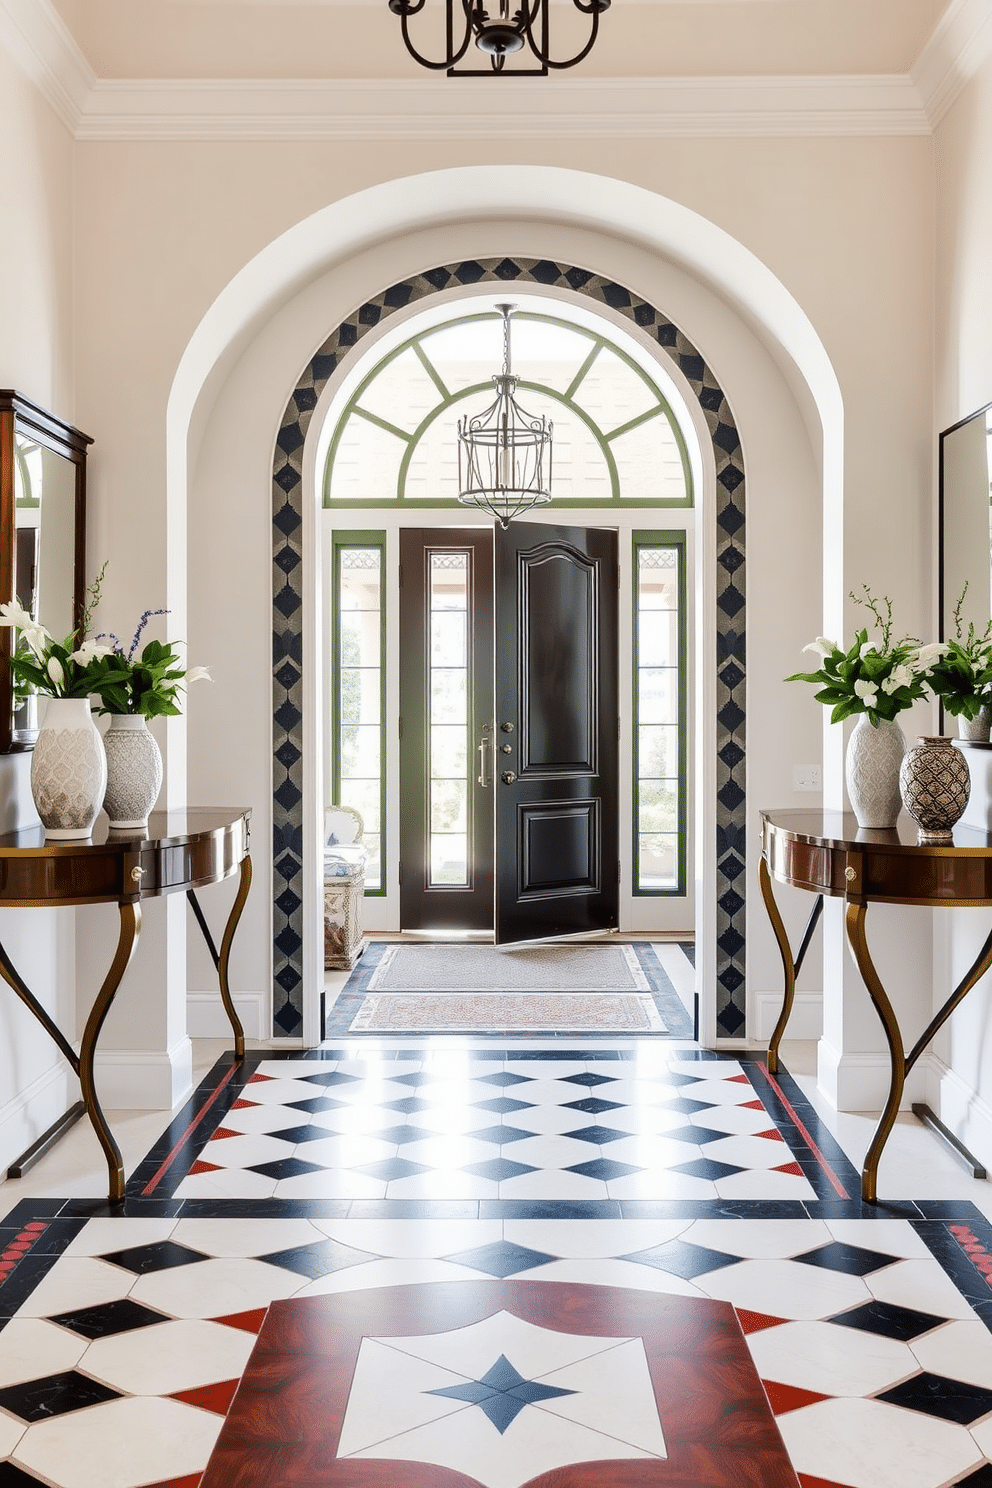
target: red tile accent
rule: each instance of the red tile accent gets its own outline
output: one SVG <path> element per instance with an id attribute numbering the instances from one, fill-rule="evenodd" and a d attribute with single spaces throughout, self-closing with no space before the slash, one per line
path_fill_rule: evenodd
<path id="1" fill-rule="evenodd" d="M 257 1083 L 263 1081 L 268 1081 L 277 1077 L 265 1075 L 260 1073 L 256 1073 L 252 1075 L 247 1083 Z"/>
<path id="2" fill-rule="evenodd" d="M 171 1394 L 172 1398 L 223 1416 L 227 1414 L 235 1394 L 240 1383 L 240 1379 L 234 1379 Z"/>
<path id="3" fill-rule="evenodd" d="M 772 1170 L 789 1174 L 801 1177 L 805 1176 L 801 1167 L 796 1161 L 790 1163 L 778 1166 Z"/>
<path id="4" fill-rule="evenodd" d="M 777 1416 L 831 1397 L 826 1395 L 779 1382 L 762 1380 L 764 1387 L 773 1411 Z"/>
<path id="5" fill-rule="evenodd" d="M 574 1464 L 531 1479 L 529 1488 L 800 1488 L 732 1306 L 713 1300 L 576 1284 L 504 1281 L 410 1285 L 273 1302 L 199 1488 L 252 1488 L 272 1482 L 283 1488 L 479 1488 L 476 1480 L 436 1465 L 385 1459 L 337 1459 L 335 1455 L 358 1350 L 363 1337 L 400 1337 L 469 1326 L 504 1308 L 540 1327 L 586 1336 L 642 1337 L 669 1454 L 667 1460 L 639 1459 Z"/>
<path id="6" fill-rule="evenodd" d="M 38 1222 L 31 1222 L 21 1229 L 0 1256 L 0 1282 L 4 1281 L 12 1272 L 48 1227 L 46 1223 Z"/>
<path id="7" fill-rule="evenodd" d="M 764 1131 L 753 1133 L 754 1136 L 771 1140 L 784 1141 L 779 1132 L 775 1128 Z"/>
<path id="8" fill-rule="evenodd" d="M 210 1140 L 211 1141 L 232 1137 L 242 1136 L 245 1134 L 222 1126 L 216 1129 L 211 1135 Z"/>
<path id="9" fill-rule="evenodd" d="M 736 1310 L 739 1323 L 742 1330 L 745 1335 L 783 1324 L 787 1320 L 781 1317 L 770 1315 L 755 1311 L 738 1308 Z"/>
<path id="10" fill-rule="evenodd" d="M 755 1100 L 740 1104 L 742 1109 L 748 1109 L 765 1111 L 764 1105 L 760 1099 L 755 1099 Z"/>
<path id="11" fill-rule="evenodd" d="M 257 1334 L 261 1328 L 268 1308 L 261 1308 L 216 1318 L 211 1320 L 216 1322 L 252 1333 Z"/>
<path id="12" fill-rule="evenodd" d="M 229 1109 L 233 1110 L 244 1109 L 256 1106 L 260 1103 L 242 1098 L 240 1098 L 233 1102 Z"/>
<path id="13" fill-rule="evenodd" d="M 742 1073 L 735 1077 L 730 1077 L 728 1083 L 739 1083 L 750 1084 L 749 1078 L 746 1074 Z"/>
<path id="14" fill-rule="evenodd" d="M 191 1166 L 188 1171 L 189 1175 L 201 1174 L 220 1170 L 220 1166 L 202 1161 L 198 1159 Z"/>

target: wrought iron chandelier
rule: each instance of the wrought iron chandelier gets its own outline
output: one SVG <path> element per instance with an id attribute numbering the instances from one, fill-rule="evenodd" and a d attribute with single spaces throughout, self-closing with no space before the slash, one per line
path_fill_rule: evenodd
<path id="1" fill-rule="evenodd" d="M 425 9 L 428 0 L 388 0 L 390 12 L 400 17 L 403 40 L 410 55 L 423 67 L 437 71 L 446 71 L 449 76 L 547 75 L 550 69 L 562 70 L 574 67 L 588 55 L 597 39 L 600 15 L 610 8 L 611 0 L 570 0 L 576 10 L 589 18 L 589 33 L 584 45 L 573 56 L 558 60 L 551 58 L 549 15 L 551 0 L 520 0 L 519 8 L 511 9 L 512 0 L 496 0 L 495 12 L 488 11 L 481 0 L 445 0 L 446 20 L 446 55 L 438 60 L 429 59 L 415 47 L 411 39 L 409 21 Z M 473 41 L 478 49 L 489 56 L 490 69 L 458 68 Z M 539 66 L 504 68 L 506 56 L 528 49 Z"/>
<path id="2" fill-rule="evenodd" d="M 492 379 L 498 395 L 493 403 L 480 414 L 463 416 L 458 422 L 459 502 L 489 512 L 505 531 L 510 521 L 536 506 L 550 502 L 550 495 L 553 423 L 545 417 L 526 413 L 514 396 L 518 379 L 511 373 L 510 316 L 515 306 L 501 303 L 494 308 L 502 315 L 504 326 L 504 360 L 502 373 Z"/>

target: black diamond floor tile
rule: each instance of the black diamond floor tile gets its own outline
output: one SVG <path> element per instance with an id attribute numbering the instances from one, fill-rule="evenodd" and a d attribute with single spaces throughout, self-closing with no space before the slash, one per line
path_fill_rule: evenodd
<path id="1" fill-rule="evenodd" d="M 722 1132 L 701 1126 L 690 1124 L 683 1127 L 658 1133 L 659 1138 L 699 1146 L 709 1142 L 720 1140 L 726 1140 L 732 1133 Z"/>
<path id="2" fill-rule="evenodd" d="M 710 1181 L 715 1181 L 745 1170 L 741 1166 L 724 1163 L 711 1158 L 701 1158 L 690 1162 L 674 1166 L 670 1171 Z"/>
<path id="3" fill-rule="evenodd" d="M 325 1071 L 308 1071 L 303 1078 L 307 1084 L 328 1087 L 357 1084 L 360 1080 L 361 1076 L 337 1070 Z"/>
<path id="4" fill-rule="evenodd" d="M 713 1109 L 713 1102 L 705 1102 L 685 1097 L 679 1097 L 672 1099 L 666 1099 L 651 1104 L 657 1108 L 687 1115 L 692 1115 L 702 1111 Z"/>
<path id="5" fill-rule="evenodd" d="M 446 1256 L 445 1260 L 483 1271 L 501 1279 L 555 1261 L 558 1257 L 505 1241 L 499 1241 L 476 1249 Z"/>
<path id="6" fill-rule="evenodd" d="M 655 1247 L 625 1255 L 621 1259 L 652 1267 L 687 1280 L 739 1263 L 740 1258 L 715 1250 L 676 1239 Z"/>
<path id="7" fill-rule="evenodd" d="M 637 1167 L 608 1159 L 601 1158 L 571 1166 L 565 1170 L 598 1180 L 607 1181 L 645 1171 L 643 1167 Z"/>
<path id="8" fill-rule="evenodd" d="M 573 1109 L 592 1115 L 598 1115 L 607 1111 L 621 1108 L 622 1103 L 602 1099 L 597 1097 L 589 1096 L 577 1101 L 564 1103 L 565 1109 Z"/>
<path id="9" fill-rule="evenodd" d="M 505 1087 L 530 1082 L 532 1077 L 505 1071 L 476 1076 L 477 1083 Z"/>
<path id="10" fill-rule="evenodd" d="M 878 1399 L 965 1426 L 969 1425 L 992 1411 L 992 1390 L 927 1372 L 923 1372 L 878 1395 Z"/>
<path id="11" fill-rule="evenodd" d="M 251 1166 L 246 1171 L 252 1171 L 277 1180 L 287 1179 L 302 1176 L 306 1174 L 327 1171 L 322 1165 L 310 1163 L 295 1157 L 289 1157 Z"/>
<path id="12" fill-rule="evenodd" d="M 314 1114 L 334 1110 L 349 1108 L 349 1103 L 324 1096 L 316 1096 L 306 1099 L 287 1103 L 287 1109 L 305 1111 Z"/>
<path id="13" fill-rule="evenodd" d="M 439 1134 L 435 1131 L 410 1125 L 398 1125 L 382 1129 L 378 1129 L 373 1133 L 376 1139 L 397 1146 L 407 1145 L 413 1142 L 437 1139 Z"/>
<path id="14" fill-rule="evenodd" d="M 436 1073 L 426 1073 L 422 1071 L 414 1071 L 404 1074 L 388 1075 L 389 1083 L 408 1086 L 415 1088 L 423 1085 L 436 1084 L 441 1077 Z"/>
<path id="15" fill-rule="evenodd" d="M 499 1125 L 477 1130 L 465 1134 L 469 1137 L 501 1146 L 534 1136 L 537 1134 L 511 1126 Z"/>
<path id="16" fill-rule="evenodd" d="M 42 1488 L 41 1480 L 30 1475 L 9 1461 L 0 1462 L 0 1488 Z"/>
<path id="17" fill-rule="evenodd" d="M 191 1248 L 172 1241 L 163 1241 L 159 1243 L 132 1247 L 103 1255 L 101 1259 L 137 1274 L 147 1274 L 207 1260 L 206 1255 Z"/>
<path id="18" fill-rule="evenodd" d="M 488 1180 L 500 1182 L 504 1180 L 538 1170 L 532 1166 L 502 1157 L 467 1166 L 462 1170 Z"/>
<path id="19" fill-rule="evenodd" d="M 368 1165 L 356 1168 L 355 1171 L 379 1180 L 389 1182 L 403 1178 L 422 1174 L 432 1170 L 425 1165 L 397 1157 L 393 1157 Z"/>
<path id="20" fill-rule="evenodd" d="M 907 1343 L 933 1328 L 945 1324 L 946 1318 L 880 1301 L 874 1301 L 829 1319 L 834 1324 L 873 1333 Z"/>
<path id="21" fill-rule="evenodd" d="M 334 1137 L 335 1133 L 326 1127 L 317 1125 L 308 1124 L 301 1126 L 285 1129 L 279 1129 L 277 1134 L 279 1139 L 288 1143 L 295 1145 L 318 1140 L 326 1140 Z"/>
<path id="22" fill-rule="evenodd" d="M 572 1138 L 596 1145 L 606 1145 L 614 1141 L 629 1138 L 631 1133 L 617 1130 L 599 1125 L 595 1125 L 575 1130 L 570 1130 L 565 1134 L 568 1138 Z"/>
<path id="23" fill-rule="evenodd" d="M 334 1272 L 377 1259 L 374 1255 L 329 1239 L 262 1255 L 258 1259 L 315 1280 Z"/>
<path id="24" fill-rule="evenodd" d="M 122 1398 L 119 1392 L 72 1370 L 0 1389 L 0 1407 L 28 1423 L 44 1420 L 107 1401 Z"/>
<path id="25" fill-rule="evenodd" d="M 992 1464 L 986 1463 L 965 1477 L 957 1480 L 954 1488 L 992 1488 Z M 0 1488 L 5 1488 L 4 1481 L 0 1477 Z"/>
<path id="26" fill-rule="evenodd" d="M 432 1108 L 437 1104 L 416 1096 L 409 1096 L 402 1099 L 382 1103 L 382 1109 L 400 1112 L 408 1115 Z"/>
<path id="27" fill-rule="evenodd" d="M 497 1114 L 506 1114 L 525 1109 L 531 1109 L 535 1106 L 533 1102 L 527 1102 L 506 1096 L 502 1096 L 491 1100 L 473 1103 L 473 1108 Z"/>
<path id="28" fill-rule="evenodd" d="M 149 1326 L 170 1320 L 168 1316 L 138 1303 L 130 1298 L 120 1298 L 104 1303 L 61 1313 L 51 1317 L 50 1321 L 91 1340 Z"/>
<path id="29" fill-rule="evenodd" d="M 594 1072 L 583 1072 L 570 1076 L 563 1077 L 563 1083 L 568 1083 L 586 1086 L 591 1089 L 602 1084 L 614 1082 L 618 1079 L 619 1075 L 609 1076 L 602 1075 Z"/>
<path id="30" fill-rule="evenodd" d="M 897 1262 L 897 1257 L 836 1241 L 794 1258 L 797 1262 L 858 1276 L 864 1276 Z"/>

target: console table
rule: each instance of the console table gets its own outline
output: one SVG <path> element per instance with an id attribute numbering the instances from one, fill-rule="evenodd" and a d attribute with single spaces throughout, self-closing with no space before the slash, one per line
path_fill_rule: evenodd
<path id="1" fill-rule="evenodd" d="M 142 901 L 178 891 L 186 892 L 217 970 L 221 998 L 234 1034 L 235 1057 L 244 1057 L 244 1032 L 231 998 L 228 975 L 231 946 L 251 884 L 249 809 L 192 808 L 185 811 L 152 813 L 146 831 L 110 831 L 105 815 L 99 816 L 92 837 L 78 841 L 46 841 L 42 826 L 0 836 L 0 907 L 48 907 L 116 903 L 119 910 L 119 935 L 112 963 L 86 1018 L 78 1052 L 18 974 L 0 943 L 0 974 L 48 1033 L 80 1079 L 83 1106 L 108 1161 L 110 1200 L 119 1201 L 125 1196 L 122 1157 L 103 1113 L 94 1085 L 94 1059 L 98 1037 L 139 940 Z M 218 951 L 210 934 L 195 891 L 237 873 L 241 877 Z"/>
<path id="2" fill-rule="evenodd" d="M 867 908 L 872 903 L 956 907 L 992 907 L 992 834 L 958 825 L 951 844 L 917 845 L 917 823 L 904 815 L 891 830 L 860 829 L 852 814 L 803 810 L 762 811 L 762 856 L 759 867 L 760 887 L 782 957 L 785 979 L 783 1006 L 769 1045 L 768 1068 L 773 1073 L 778 1069 L 778 1052 L 793 1006 L 796 978 L 818 920 L 824 896 L 844 898 L 846 905 L 846 931 L 851 950 L 883 1028 L 889 1052 L 890 1078 L 888 1095 L 863 1166 L 861 1195 L 866 1202 L 876 1202 L 878 1161 L 897 1117 L 906 1077 L 941 1026 L 992 965 L 992 932 L 970 969 L 936 1013 L 907 1054 L 898 1020 L 870 955 L 866 933 Z M 799 949 L 794 958 L 772 889 L 772 880 L 810 891 L 817 896 Z"/>

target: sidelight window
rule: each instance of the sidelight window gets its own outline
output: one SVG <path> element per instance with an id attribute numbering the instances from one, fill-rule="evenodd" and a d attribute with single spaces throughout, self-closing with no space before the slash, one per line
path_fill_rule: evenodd
<path id="1" fill-rule="evenodd" d="M 430 847 L 428 883 L 432 887 L 466 885 L 469 881 L 468 827 L 469 697 L 469 553 L 445 550 L 430 552 L 428 572 L 429 644 L 428 658 L 429 822 Z"/>
<path id="2" fill-rule="evenodd" d="M 385 674 L 384 657 L 385 533 L 339 534 L 334 536 L 331 652 L 334 664 L 335 684 L 333 689 L 331 801 L 357 809 L 364 823 L 363 842 L 369 854 L 366 866 L 366 893 L 384 894 L 382 863 L 385 836 L 384 763 Z"/>
<path id="3" fill-rule="evenodd" d="M 634 894 L 684 894 L 686 874 L 685 729 L 685 606 L 684 602 L 685 534 L 680 533 L 635 533 L 633 538 L 634 578 Z"/>

